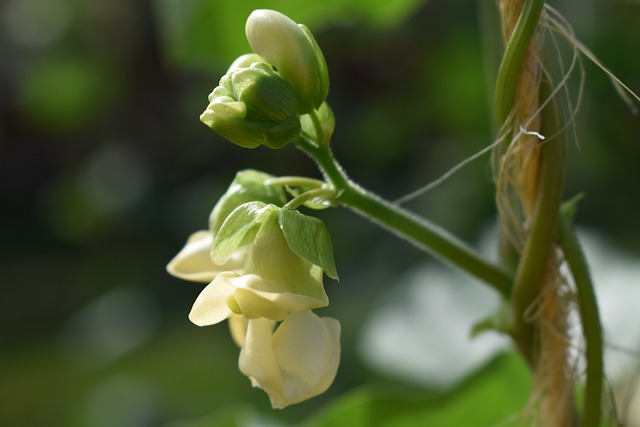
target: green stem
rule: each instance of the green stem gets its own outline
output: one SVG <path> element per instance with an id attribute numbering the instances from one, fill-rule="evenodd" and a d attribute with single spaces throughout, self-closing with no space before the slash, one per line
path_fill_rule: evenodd
<path id="1" fill-rule="evenodd" d="M 600 423 L 603 380 L 603 343 L 602 332 L 596 296 L 589 271 L 588 264 L 579 242 L 571 226 L 571 222 L 576 204 L 570 201 L 562 206 L 558 227 L 560 242 L 567 262 L 576 285 L 579 309 L 586 347 L 585 355 L 587 363 L 585 393 L 582 411 L 582 427 L 599 427 Z"/>
<path id="2" fill-rule="evenodd" d="M 307 191 L 297 196 L 292 199 L 282 207 L 294 210 L 308 201 L 318 198 L 327 199 L 331 199 L 335 198 L 335 190 L 332 188 L 318 188 L 311 190 Z"/>
<path id="3" fill-rule="evenodd" d="M 507 119 L 513 107 L 515 98 L 515 89 L 520 69 L 531 39 L 537 27 L 538 21 L 544 6 L 544 0 L 525 0 L 522 11 L 508 42 L 499 68 L 496 83 L 495 101 L 496 119 L 501 126 Z"/>
<path id="4" fill-rule="evenodd" d="M 532 366 L 536 366 L 538 347 L 538 342 L 534 333 L 536 324 L 526 317 L 540 295 L 547 271 L 548 263 L 556 241 L 558 215 L 564 189 L 565 171 L 565 142 L 559 135 L 558 139 L 548 140 L 540 144 L 540 175 L 534 209 L 530 219 L 529 232 L 517 269 L 512 296 L 512 335 L 523 355 Z M 554 135 L 558 129 L 555 105 L 552 101 L 543 112 L 546 134 Z"/>
<path id="5" fill-rule="evenodd" d="M 271 178 L 264 181 L 264 185 L 271 186 L 285 186 L 296 187 L 319 188 L 326 184 L 324 181 L 306 177 L 294 176 L 284 176 L 282 177 Z"/>
<path id="6" fill-rule="evenodd" d="M 454 236 L 432 223 L 363 189 L 351 181 L 334 159 L 328 147 L 319 147 L 308 140 L 302 139 L 297 144 L 314 159 L 324 173 L 326 178 L 335 188 L 337 201 L 357 213 L 376 222 L 383 227 L 420 248 L 457 266 L 488 284 L 500 293 L 504 298 L 508 297 L 512 282 L 512 277 L 508 272 L 482 258 L 476 251 Z"/>

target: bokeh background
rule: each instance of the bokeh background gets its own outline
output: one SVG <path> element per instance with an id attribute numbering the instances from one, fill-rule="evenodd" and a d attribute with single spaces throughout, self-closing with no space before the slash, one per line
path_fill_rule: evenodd
<path id="1" fill-rule="evenodd" d="M 326 395 L 282 411 L 271 411 L 266 397 L 236 370 L 238 350 L 223 325 L 198 329 L 185 317 L 202 286 L 170 278 L 164 267 L 193 230 L 205 228 L 209 211 L 239 169 L 255 168 L 277 175 L 319 176 L 313 164 L 294 148 L 244 150 L 224 141 L 198 121 L 208 95 L 233 58 L 248 51 L 243 22 L 254 8 L 275 8 L 310 27 L 327 57 L 332 84 L 329 100 L 338 120 L 333 143 L 335 154 L 356 181 L 393 200 L 429 182 L 492 142 L 491 85 L 498 55 L 495 2 L 397 0 L 389 3 L 364 0 L 301 1 L 211 0 L 3 0 L 0 4 L 0 425 L 21 427 L 92 426 L 141 426 L 342 425 L 418 425 L 416 419 L 431 420 L 429 426 L 466 425 L 459 416 L 470 416 L 481 427 L 516 411 L 526 399 L 527 377 L 514 357 L 490 349 L 466 371 L 447 374 L 447 365 L 433 365 L 444 377 L 435 382 L 395 368 L 412 364 L 376 357 L 384 352 L 369 341 L 374 315 L 396 296 L 403 281 L 428 285 L 451 273 L 423 266 L 430 258 L 343 209 L 319 213 L 331 229 L 341 282 L 326 281 L 332 305 L 321 313 L 339 318 L 343 326 L 343 362 L 335 383 Z M 605 74 L 585 59 L 587 81 L 575 129 L 578 140 L 571 150 L 568 196 L 584 191 L 578 223 L 607 236 L 608 247 L 599 252 L 628 267 L 640 260 L 640 120 L 616 94 Z M 640 92 L 640 2 L 629 0 L 574 0 L 556 3 L 584 43 L 631 88 Z M 494 220 L 493 185 L 485 156 L 430 193 L 406 205 L 472 242 L 480 240 Z M 445 328 L 461 315 L 454 300 L 446 300 L 451 309 L 415 325 L 416 341 L 431 328 Z M 629 293 L 640 287 L 638 269 L 623 280 Z M 417 360 L 429 358 L 420 346 L 405 350 Z M 485 425 L 478 410 L 494 408 Z"/>

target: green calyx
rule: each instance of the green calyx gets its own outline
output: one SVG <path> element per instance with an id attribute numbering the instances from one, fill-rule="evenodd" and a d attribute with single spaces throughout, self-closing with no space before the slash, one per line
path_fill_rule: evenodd
<path id="1" fill-rule="evenodd" d="M 285 190 L 281 187 L 266 185 L 265 182 L 276 178 L 269 174 L 255 170 L 247 169 L 238 172 L 225 193 L 216 204 L 211 213 L 209 219 L 210 230 L 217 234 L 225 219 L 239 206 L 249 202 L 258 201 L 267 204 L 272 204 L 278 206 L 283 206 L 287 200 Z"/>
<path id="2" fill-rule="evenodd" d="M 294 260 L 319 267 L 331 278 L 338 279 L 333 253 L 331 238 L 325 224 L 319 219 L 305 215 L 287 208 L 280 208 L 274 205 L 256 201 L 251 201 L 243 204 L 234 209 L 225 219 L 213 243 L 211 254 L 212 260 L 217 263 L 224 263 L 236 250 L 252 244 L 253 261 L 257 264 L 256 247 L 261 247 L 268 252 L 273 250 L 265 237 L 266 230 L 270 230 L 268 234 L 273 241 L 281 240 L 287 244 L 278 248 L 279 256 L 274 252 L 267 256 L 288 260 L 284 263 L 273 263 L 273 268 L 278 264 L 282 264 L 286 268 L 291 269 L 294 264 Z M 274 238 L 277 233 L 278 239 Z"/>
<path id="3" fill-rule="evenodd" d="M 200 117 L 202 122 L 227 139 L 243 148 L 255 148 L 262 145 L 275 149 L 282 148 L 300 135 L 301 128 L 298 113 L 298 101 L 296 92 L 291 85 L 277 74 L 265 63 L 253 63 L 247 68 L 234 68 L 220 80 L 220 84 L 209 96 L 209 105 Z"/>

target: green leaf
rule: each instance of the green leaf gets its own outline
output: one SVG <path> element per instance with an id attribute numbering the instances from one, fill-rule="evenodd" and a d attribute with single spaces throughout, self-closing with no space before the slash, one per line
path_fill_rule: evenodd
<path id="1" fill-rule="evenodd" d="M 214 240 L 211 251 L 211 257 L 214 262 L 220 264 L 224 263 L 231 255 L 235 251 L 253 242 L 254 238 L 259 230 L 261 224 L 269 215 L 274 215 L 278 208 L 273 205 L 267 205 L 264 203 L 255 201 L 246 203 L 239 206 L 226 218 Z"/>
<path id="2" fill-rule="evenodd" d="M 278 220 L 283 233 L 289 247 L 296 255 L 316 265 L 322 267 L 327 276 L 338 281 L 338 276 L 335 264 L 331 240 L 329 233 L 324 223 L 319 219 L 301 214 L 300 212 L 284 208 L 280 210 Z"/>
<path id="3" fill-rule="evenodd" d="M 355 425 L 381 427 L 403 427 L 426 426 L 449 427 L 471 426 L 476 427 L 492 427 L 498 425 L 506 427 L 515 427 L 523 424 L 522 416 L 525 411 L 531 384 L 530 377 L 526 365 L 516 353 L 507 353 L 497 357 L 475 375 L 453 390 L 441 393 L 406 388 L 372 387 L 363 388 L 342 396 L 326 409 L 307 420 L 302 427 L 349 427 Z"/>

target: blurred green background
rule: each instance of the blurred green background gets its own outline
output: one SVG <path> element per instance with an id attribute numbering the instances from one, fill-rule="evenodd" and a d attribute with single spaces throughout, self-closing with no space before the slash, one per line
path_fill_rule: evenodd
<path id="1" fill-rule="evenodd" d="M 236 370 L 238 352 L 224 325 L 198 329 L 185 317 L 202 286 L 172 279 L 163 269 L 191 232 L 205 227 L 209 211 L 240 168 L 257 168 L 276 175 L 319 175 L 313 165 L 295 148 L 244 150 L 225 142 L 198 121 L 208 95 L 232 59 L 250 49 L 244 37 L 244 20 L 254 8 L 275 8 L 310 27 L 326 55 L 331 77 L 330 103 L 338 120 L 333 143 L 335 154 L 356 181 L 393 200 L 433 180 L 492 141 L 490 95 L 497 50 L 491 48 L 497 34 L 494 2 L 400 0 L 387 3 L 362 0 L 301 1 L 141 0 L 3 0 L 0 11 L 0 426 L 144 426 L 291 425 L 307 420 L 308 425 L 490 425 L 516 411 L 526 399 L 528 380 L 517 359 L 507 354 L 493 359 L 481 372 L 444 390 L 408 383 L 365 364 L 358 344 L 362 325 L 405 270 L 429 259 L 415 249 L 341 209 L 319 213 L 332 232 L 341 283 L 326 282 L 332 305 L 320 313 L 340 318 L 343 326 L 343 361 L 335 383 L 326 395 L 282 411 L 270 411 L 267 398 Z M 586 191 L 577 221 L 606 232 L 618 247 L 640 256 L 640 119 L 621 101 L 602 72 L 585 60 L 587 82 L 576 126 L 578 144 L 572 146 L 568 195 Z M 640 92 L 640 3 L 636 1 L 572 0 L 557 5 L 573 25 L 577 34 L 628 86 Z M 432 192 L 407 206 L 473 242 L 494 219 L 493 190 L 486 156 Z"/>

